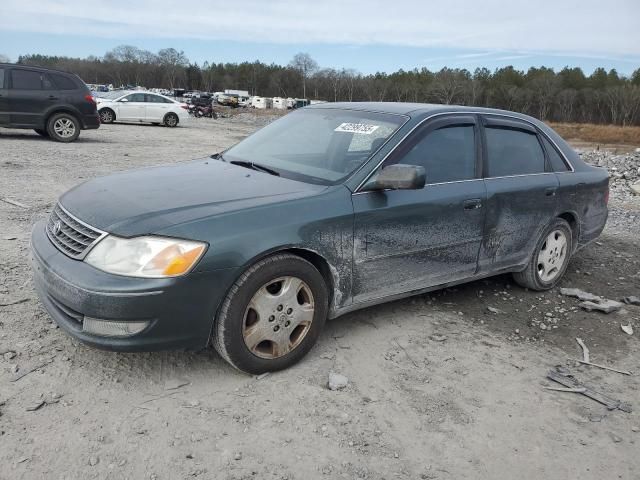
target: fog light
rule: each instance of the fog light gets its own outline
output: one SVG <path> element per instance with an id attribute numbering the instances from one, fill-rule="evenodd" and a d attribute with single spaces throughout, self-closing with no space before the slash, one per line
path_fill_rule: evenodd
<path id="1" fill-rule="evenodd" d="M 149 325 L 150 321 L 110 321 L 88 317 L 85 316 L 83 323 L 83 332 L 102 336 L 113 337 L 125 337 L 134 335 L 144 330 Z"/>

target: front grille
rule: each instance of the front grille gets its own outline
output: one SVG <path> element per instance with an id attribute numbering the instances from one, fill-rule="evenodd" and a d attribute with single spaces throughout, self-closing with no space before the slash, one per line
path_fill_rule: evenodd
<path id="1" fill-rule="evenodd" d="M 88 252 L 88 251 L 105 233 L 98 230 L 73 217 L 58 204 L 57 204 L 50 216 L 46 229 L 48 237 L 57 248 L 70 257 L 77 259 L 82 259 Z"/>

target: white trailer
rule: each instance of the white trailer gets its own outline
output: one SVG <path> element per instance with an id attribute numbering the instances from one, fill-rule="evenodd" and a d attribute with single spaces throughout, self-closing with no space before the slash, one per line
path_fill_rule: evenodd
<path id="1" fill-rule="evenodd" d="M 258 109 L 269 109 L 273 107 L 273 102 L 272 98 L 254 96 L 252 100 L 252 107 Z"/>
<path id="2" fill-rule="evenodd" d="M 286 110 L 287 108 L 287 99 L 280 97 L 273 97 L 272 101 L 273 103 L 273 108 L 275 109 Z"/>

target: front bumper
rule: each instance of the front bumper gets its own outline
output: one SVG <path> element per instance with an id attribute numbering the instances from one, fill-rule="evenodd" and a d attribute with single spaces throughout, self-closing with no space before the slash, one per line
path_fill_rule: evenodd
<path id="1" fill-rule="evenodd" d="M 189 274 L 185 277 L 162 279 L 148 279 L 127 277 L 103 272 L 81 261 L 71 259 L 57 249 L 49 240 L 45 231 L 45 221 L 40 221 L 34 226 L 31 239 L 32 261 L 35 285 L 41 301 L 50 315 L 61 328 L 74 337 L 92 346 L 103 349 L 121 351 L 149 351 L 171 349 L 200 349 L 206 347 L 217 309 L 238 273 L 236 268 Z M 141 332 L 129 337 L 107 337 L 89 334 L 81 329 L 84 316 L 113 321 L 150 321 L 149 325 Z"/>

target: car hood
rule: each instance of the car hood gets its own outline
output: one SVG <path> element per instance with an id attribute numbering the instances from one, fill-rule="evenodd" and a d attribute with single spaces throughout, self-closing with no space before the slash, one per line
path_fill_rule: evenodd
<path id="1" fill-rule="evenodd" d="M 190 162 L 128 171 L 90 180 L 77 186 L 63 195 L 59 201 L 65 209 L 80 220 L 98 229 L 121 236 L 131 236 L 155 233 L 165 228 L 198 219 L 315 194 L 328 187 L 309 184 L 279 177 L 212 159 L 207 158 Z"/>

